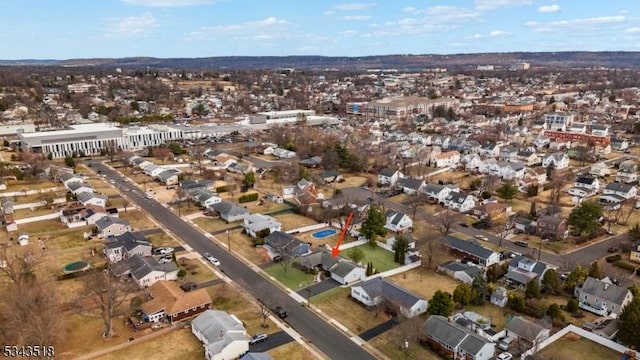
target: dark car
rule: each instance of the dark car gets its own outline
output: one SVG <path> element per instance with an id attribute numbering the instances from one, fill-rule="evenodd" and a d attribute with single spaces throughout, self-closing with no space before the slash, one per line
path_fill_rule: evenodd
<path id="1" fill-rule="evenodd" d="M 515 241 L 515 244 L 522 247 L 528 247 L 528 243 L 524 241 Z"/>
<path id="2" fill-rule="evenodd" d="M 273 260 L 274 263 L 278 263 L 282 261 L 283 260 L 283 256 L 281 255 L 278 255 L 274 256 L 272 260 Z"/>
<path id="3" fill-rule="evenodd" d="M 463 223 L 459 223 L 460 226 L 464 227 L 468 227 L 470 226 L 466 223 L 462 222 Z"/>
<path id="4" fill-rule="evenodd" d="M 288 315 L 287 311 L 282 308 L 281 306 L 277 306 L 274 310 L 274 311 L 279 318 L 283 319 L 287 317 Z"/>
<path id="5" fill-rule="evenodd" d="M 609 247 L 608 250 L 609 253 L 613 253 L 617 252 L 617 248 L 613 247 Z"/>

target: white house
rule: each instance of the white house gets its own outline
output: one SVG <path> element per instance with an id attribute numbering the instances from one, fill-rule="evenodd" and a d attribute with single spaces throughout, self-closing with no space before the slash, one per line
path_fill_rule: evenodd
<path id="1" fill-rule="evenodd" d="M 205 350 L 205 358 L 208 360 L 224 360 L 240 358 L 244 354 L 249 351 L 249 343 L 250 339 L 242 322 L 235 316 L 219 310 L 209 310 L 205 311 L 194 319 L 191 323 L 192 332 L 198 340 L 202 342 Z"/>
<path id="2" fill-rule="evenodd" d="M 478 171 L 482 162 L 482 158 L 476 153 L 470 153 L 472 154 L 467 154 L 463 157 L 462 161 L 465 165 L 465 170 L 470 171 Z"/>
<path id="3" fill-rule="evenodd" d="M 256 238 L 258 233 L 268 228 L 270 233 L 277 231 L 281 231 L 281 223 L 274 218 L 270 216 L 257 213 L 256 214 L 252 214 L 245 217 L 243 223 L 243 227 L 248 235 L 252 237 L 252 238 Z"/>
<path id="4" fill-rule="evenodd" d="M 459 191 L 459 187 L 452 185 L 427 184 L 423 187 L 423 191 L 428 197 L 431 201 L 436 202 L 443 205 L 447 197 L 452 191 Z"/>
<path id="5" fill-rule="evenodd" d="M 544 156 L 542 162 L 542 166 L 546 168 L 552 163 L 553 163 L 556 170 L 564 169 L 569 167 L 569 158 L 567 154 L 563 153 L 552 153 Z"/>
<path id="6" fill-rule="evenodd" d="M 448 152 L 443 152 L 435 154 L 431 157 L 431 165 L 438 168 L 449 167 L 456 167 L 460 161 L 460 153 L 457 151 L 446 151 Z"/>
<path id="7" fill-rule="evenodd" d="M 76 196 L 82 193 L 93 193 L 94 189 L 89 185 L 81 182 L 72 182 L 67 184 L 67 190 Z"/>
<path id="8" fill-rule="evenodd" d="M 445 200 L 444 205 L 449 208 L 456 211 L 463 212 L 469 211 L 475 207 L 475 198 L 471 195 L 456 191 L 449 193 Z"/>
<path id="9" fill-rule="evenodd" d="M 607 277 L 601 280 L 591 277 L 587 277 L 583 284 L 576 287 L 574 293 L 579 303 L 579 307 L 586 310 L 601 316 L 606 316 L 614 318 L 618 317 L 625 305 L 632 301 L 633 296 L 631 292 L 625 287 L 613 284 Z"/>
<path id="10" fill-rule="evenodd" d="M 637 190 L 636 186 L 630 184 L 618 183 L 610 183 L 605 186 L 603 190 L 603 194 L 606 195 L 612 194 L 624 197 L 625 199 L 629 199 L 637 195 Z"/>
<path id="11" fill-rule="evenodd" d="M 114 237 L 113 239 L 105 243 L 103 247 L 103 253 L 110 263 L 116 263 L 133 256 L 133 255 L 146 256 L 152 256 L 152 247 L 150 242 L 146 239 L 144 235 L 135 233 L 128 232 Z"/>
<path id="12" fill-rule="evenodd" d="M 599 190 L 600 186 L 600 182 L 597 178 L 593 177 L 585 176 L 578 176 L 574 184 L 574 187 L 578 187 L 587 188 L 596 192 Z"/>
<path id="13" fill-rule="evenodd" d="M 411 229 L 413 225 L 412 219 L 407 215 L 401 212 L 397 212 L 393 210 L 388 210 L 386 214 L 386 221 L 385 228 L 393 232 L 398 233 L 403 233 Z"/>
<path id="14" fill-rule="evenodd" d="M 507 180 L 518 180 L 524 178 L 525 174 L 525 167 L 524 163 L 520 162 L 499 162 L 498 164 L 501 166 L 500 171 L 500 175 L 502 179 Z"/>
<path id="15" fill-rule="evenodd" d="M 115 236 L 123 234 L 123 233 L 132 231 L 131 225 L 128 221 L 117 218 L 110 216 L 105 216 L 98 220 L 95 224 L 97 232 L 99 238 L 105 238 L 111 236 Z"/>
<path id="16" fill-rule="evenodd" d="M 403 174 L 398 170 L 393 170 L 388 168 L 384 168 L 378 175 L 378 182 L 380 185 L 387 186 L 391 186 L 395 185 L 398 180 L 399 179 L 403 177 Z"/>
<path id="17" fill-rule="evenodd" d="M 604 177 L 608 175 L 609 175 L 609 167 L 606 163 L 602 162 L 598 162 L 598 163 L 592 165 L 589 170 L 589 174 L 595 176 L 600 177 Z"/>
<path id="18" fill-rule="evenodd" d="M 85 206 L 92 205 L 104 208 L 107 206 L 108 196 L 100 194 L 97 194 L 86 192 L 77 195 L 77 200 Z"/>
<path id="19" fill-rule="evenodd" d="M 388 280 L 381 277 L 374 278 L 351 287 L 351 296 L 356 300 L 368 307 L 374 307 L 384 301 L 396 307 L 402 315 L 408 318 L 412 318 L 427 311 L 427 301 L 421 298 L 415 294 L 399 286 Z"/>
<path id="20" fill-rule="evenodd" d="M 483 360 L 488 360 L 494 358 L 495 354 L 495 343 L 491 341 L 447 318 L 439 315 L 430 315 L 422 326 L 421 336 L 428 343 L 440 349 L 437 351 L 447 355 L 442 358 Z"/>

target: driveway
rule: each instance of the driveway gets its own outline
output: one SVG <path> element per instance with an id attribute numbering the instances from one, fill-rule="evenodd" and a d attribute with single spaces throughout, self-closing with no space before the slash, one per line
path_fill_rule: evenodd
<path id="1" fill-rule="evenodd" d="M 359 334 L 359 337 L 363 339 L 364 341 L 368 341 L 385 332 L 389 330 L 396 325 L 396 318 L 391 318 L 391 319 Z"/>
<path id="2" fill-rule="evenodd" d="M 331 278 L 327 278 L 327 279 L 297 291 L 297 293 L 305 298 L 307 298 L 315 296 L 340 286 L 341 284 Z"/>
<path id="3" fill-rule="evenodd" d="M 293 341 L 293 338 L 284 331 L 280 331 L 275 333 L 268 335 L 268 339 L 264 342 L 251 345 L 249 345 L 249 352 L 265 352 L 275 348 Z"/>

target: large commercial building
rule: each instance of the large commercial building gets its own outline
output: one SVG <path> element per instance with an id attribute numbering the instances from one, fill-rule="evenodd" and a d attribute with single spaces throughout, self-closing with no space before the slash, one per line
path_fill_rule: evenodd
<path id="1" fill-rule="evenodd" d="M 313 110 L 288 110 L 284 111 L 277 111 L 261 112 L 257 113 L 249 118 L 249 124 L 275 124 L 294 123 L 300 121 L 303 117 L 308 118 L 316 115 L 316 112 Z"/>
<path id="2" fill-rule="evenodd" d="M 445 98 L 431 99 L 424 97 L 407 96 L 409 97 L 399 97 L 386 99 L 365 103 L 348 103 L 346 107 L 346 113 L 363 115 L 371 117 L 397 119 L 406 118 L 412 115 L 423 114 L 431 114 L 437 106 L 444 106 L 445 108 L 452 107 L 457 103 L 457 99 Z"/>

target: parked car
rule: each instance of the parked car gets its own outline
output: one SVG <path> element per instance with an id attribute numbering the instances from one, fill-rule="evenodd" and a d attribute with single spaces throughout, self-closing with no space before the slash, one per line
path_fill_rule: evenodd
<path id="1" fill-rule="evenodd" d="M 212 264 L 216 266 L 220 266 L 220 264 L 219 260 L 211 255 L 210 253 L 206 252 L 204 255 L 204 256 L 207 260 L 208 261 Z"/>
<path id="2" fill-rule="evenodd" d="M 156 261 L 160 264 L 168 263 L 173 261 L 173 259 L 171 255 L 163 255 Z"/>
<path id="3" fill-rule="evenodd" d="M 255 334 L 249 342 L 250 346 L 252 344 L 260 343 L 265 341 L 268 339 L 268 335 L 266 334 Z"/>
<path id="4" fill-rule="evenodd" d="M 524 241 L 515 241 L 515 244 L 522 247 L 528 247 L 528 243 Z"/>
<path id="5" fill-rule="evenodd" d="M 281 255 L 277 255 L 275 256 L 274 256 L 272 260 L 274 263 L 278 263 L 282 261 L 283 260 L 283 256 Z"/>
<path id="6" fill-rule="evenodd" d="M 565 272 L 561 274 L 560 277 L 561 280 L 566 280 L 568 278 L 569 274 L 568 272 Z"/>
<path id="7" fill-rule="evenodd" d="M 279 318 L 283 319 L 287 317 L 288 315 L 287 311 L 282 308 L 281 306 L 277 306 L 274 310 L 274 311 Z"/>
<path id="8" fill-rule="evenodd" d="M 483 241 L 489 241 L 489 240 L 486 236 L 478 234 L 479 235 L 475 235 L 475 238 Z"/>
<path id="9" fill-rule="evenodd" d="M 609 247 L 607 251 L 610 253 L 614 253 L 617 252 L 617 248 L 613 247 Z"/>
<path id="10" fill-rule="evenodd" d="M 514 357 L 513 356 L 511 353 L 507 352 L 504 352 L 499 355 L 498 355 L 497 359 L 500 360 L 510 360 Z"/>
<path id="11" fill-rule="evenodd" d="M 469 227 L 469 225 L 465 222 L 461 222 L 463 223 L 459 223 L 460 226 L 465 227 Z"/>
<path id="12" fill-rule="evenodd" d="M 174 248 L 170 247 L 159 247 L 152 250 L 155 255 L 163 255 L 170 254 L 174 252 Z"/>

